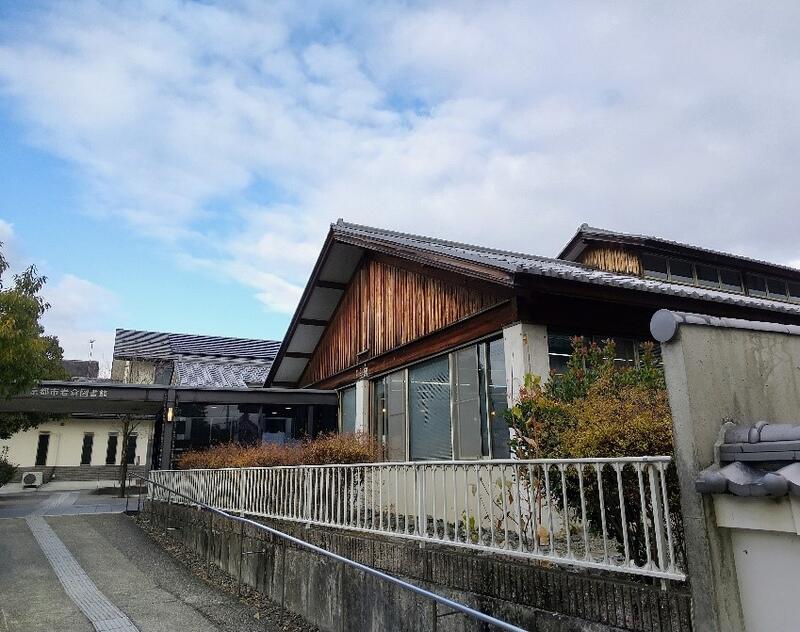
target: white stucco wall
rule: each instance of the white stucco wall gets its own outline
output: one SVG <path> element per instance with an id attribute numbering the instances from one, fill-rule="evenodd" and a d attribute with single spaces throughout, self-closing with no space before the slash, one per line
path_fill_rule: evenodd
<path id="1" fill-rule="evenodd" d="M 34 468 L 39 435 L 44 432 L 49 432 L 51 436 L 48 452 L 46 467 L 75 466 L 80 465 L 84 434 L 91 431 L 94 435 L 91 465 L 105 465 L 108 437 L 111 432 L 121 433 L 121 421 L 112 419 L 80 419 L 68 418 L 61 421 L 53 421 L 42 424 L 36 428 L 17 433 L 8 440 L 0 440 L 0 450 L 4 445 L 9 447 L 9 460 L 22 468 Z M 136 456 L 140 464 L 145 465 L 148 445 L 153 429 L 153 421 L 142 421 L 136 429 L 137 437 Z M 119 465 L 122 450 L 121 439 L 118 439 L 117 453 L 115 463 Z"/>
<path id="2" fill-rule="evenodd" d="M 503 329 L 503 335 L 508 405 L 513 406 L 523 385 L 526 374 L 539 375 L 545 382 L 548 378 L 550 368 L 548 350 L 547 326 L 528 323 L 517 323 Z"/>

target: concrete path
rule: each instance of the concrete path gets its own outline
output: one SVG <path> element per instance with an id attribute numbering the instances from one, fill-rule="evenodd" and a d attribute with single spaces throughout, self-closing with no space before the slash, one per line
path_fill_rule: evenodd
<path id="1" fill-rule="evenodd" d="M 269 624 L 254 619 L 254 610 L 201 581 L 157 546 L 125 514 L 103 514 L 38 518 L 67 550 L 78 568 L 89 578 L 93 586 L 141 632 L 262 632 L 276 629 Z M 63 588 L 55 572 L 24 519 L 0 520 L 0 604 L 0 632 L 42 632 L 56 630 L 90 632 L 95 629 Z"/>
<path id="2" fill-rule="evenodd" d="M 43 515 L 68 515 L 123 512 L 128 508 L 135 509 L 137 505 L 137 497 L 133 496 L 127 499 L 119 498 L 113 495 L 99 495 L 93 490 L 79 489 L 70 491 L 39 491 L 34 493 L 6 494 L 0 496 L 0 518 L 11 518 L 24 517 L 36 514 Z"/>

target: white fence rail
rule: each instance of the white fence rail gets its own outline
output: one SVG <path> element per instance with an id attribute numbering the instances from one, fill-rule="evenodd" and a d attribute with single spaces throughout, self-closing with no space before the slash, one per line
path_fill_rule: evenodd
<path id="1" fill-rule="evenodd" d="M 384 463 L 205 470 L 164 470 L 150 472 L 151 480 L 223 511 L 395 536 L 560 563 L 677 580 L 685 580 L 678 543 L 679 524 L 669 502 L 675 484 L 668 485 L 669 457 L 637 457 L 633 458 L 516 461 L 500 460 Z M 150 486 L 148 497 L 167 501 L 168 491 Z"/>

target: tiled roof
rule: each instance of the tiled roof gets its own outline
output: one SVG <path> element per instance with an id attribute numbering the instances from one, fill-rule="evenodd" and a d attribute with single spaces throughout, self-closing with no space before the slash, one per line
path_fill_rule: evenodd
<path id="1" fill-rule="evenodd" d="M 335 235 L 391 245 L 395 247 L 413 249 L 492 267 L 508 272 L 563 279 L 583 283 L 615 287 L 693 299 L 709 301 L 751 308 L 800 315 L 800 305 L 706 288 L 666 282 L 599 270 L 574 262 L 477 246 L 347 223 L 340 220 L 331 227 Z"/>
<path id="2" fill-rule="evenodd" d="M 789 494 L 800 497 L 800 426 L 789 424 L 771 424 L 760 422 L 752 426 L 729 426 L 724 432 L 724 441 L 719 449 L 719 464 L 703 470 L 695 483 L 697 492 L 713 494 L 728 493 L 740 496 L 782 496 Z"/>
<path id="3" fill-rule="evenodd" d="M 186 357 L 273 360 L 280 345 L 280 341 L 263 340 L 144 331 L 123 329 L 117 329 L 114 348 L 114 358 L 138 358 L 173 359 Z"/>
<path id="4" fill-rule="evenodd" d="M 575 237 L 615 239 L 643 242 L 661 245 L 667 247 L 696 251 L 698 253 L 739 260 L 744 264 L 754 264 L 776 268 L 775 272 L 785 271 L 794 275 L 800 274 L 800 269 L 767 261 L 685 243 L 654 236 L 631 233 L 625 233 L 591 226 L 584 223 L 578 230 Z"/>
<path id="5" fill-rule="evenodd" d="M 220 388 L 239 387 L 243 388 L 254 384 L 263 385 L 272 362 L 252 363 L 229 363 L 202 361 L 175 361 L 175 371 L 173 377 L 173 384 L 180 386 L 186 386 Z"/>

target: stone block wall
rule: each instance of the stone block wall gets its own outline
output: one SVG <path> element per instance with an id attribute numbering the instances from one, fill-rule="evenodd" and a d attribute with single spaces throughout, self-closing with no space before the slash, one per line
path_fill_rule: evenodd
<path id="1" fill-rule="evenodd" d="M 333 552 L 407 580 L 526 629 L 549 632 L 690 632 L 690 601 L 687 585 L 672 582 L 630 581 L 617 574 L 590 573 L 489 554 L 383 536 L 369 535 L 295 523 L 261 520 L 265 524 Z M 327 632 L 361 630 L 368 632 L 431 630 L 432 602 L 362 572 L 281 541 L 247 525 L 241 529 L 239 523 L 192 508 L 148 502 L 146 510 L 155 524 L 171 527 L 169 533 L 235 577 L 240 572 L 240 551 L 253 552 L 242 557 L 241 574 L 243 583 L 252 586 L 279 603 L 284 588 L 286 606 Z M 439 631 L 478 632 L 483 625 L 456 614 L 438 619 Z"/>

